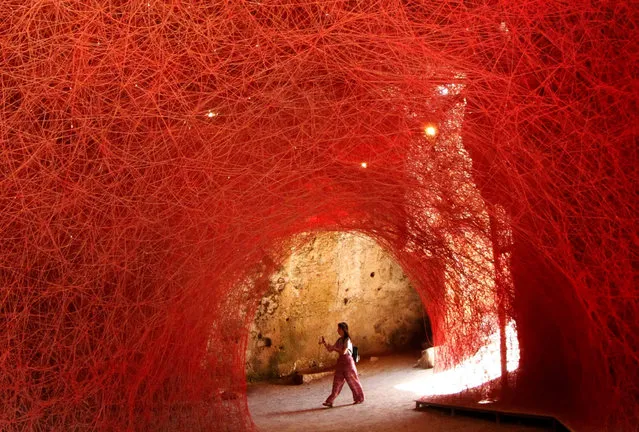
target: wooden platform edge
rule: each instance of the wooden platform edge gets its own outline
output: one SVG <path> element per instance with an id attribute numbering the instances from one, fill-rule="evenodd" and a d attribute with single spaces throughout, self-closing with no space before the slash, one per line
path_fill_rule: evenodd
<path id="1" fill-rule="evenodd" d="M 431 402 L 417 399 L 416 401 L 416 410 L 421 410 L 424 408 L 441 408 L 450 410 L 450 415 L 454 416 L 456 412 L 465 413 L 478 413 L 495 415 L 495 422 L 500 425 L 501 417 L 517 419 L 530 419 L 546 421 L 552 423 L 552 430 L 557 432 L 562 431 L 575 432 L 568 427 L 554 416 L 545 415 L 512 410 L 486 407 L 476 407 L 438 402 Z"/>

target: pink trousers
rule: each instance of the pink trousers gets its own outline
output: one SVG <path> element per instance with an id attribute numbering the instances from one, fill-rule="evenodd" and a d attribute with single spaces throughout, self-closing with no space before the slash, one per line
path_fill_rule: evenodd
<path id="1" fill-rule="evenodd" d="M 359 381 L 358 375 L 354 360 L 350 354 L 345 355 L 341 355 L 338 359 L 334 377 L 332 391 L 326 401 L 326 403 L 332 404 L 341 391 L 345 382 L 345 380 L 351 390 L 353 395 L 354 402 L 364 402 L 364 395 L 362 387 Z"/>

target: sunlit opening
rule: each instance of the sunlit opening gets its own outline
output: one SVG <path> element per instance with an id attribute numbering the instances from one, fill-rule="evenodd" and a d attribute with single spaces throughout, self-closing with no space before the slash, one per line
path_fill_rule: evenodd
<path id="1" fill-rule="evenodd" d="M 429 396 L 455 394 L 469 389 L 478 387 L 501 376 L 500 345 L 499 331 L 491 335 L 487 343 L 471 358 L 454 368 L 415 380 L 396 385 L 395 389 L 414 393 L 417 396 Z M 507 371 L 512 372 L 518 369 L 519 363 L 519 348 L 516 329 L 514 321 L 510 321 L 506 327 L 507 363 Z"/>

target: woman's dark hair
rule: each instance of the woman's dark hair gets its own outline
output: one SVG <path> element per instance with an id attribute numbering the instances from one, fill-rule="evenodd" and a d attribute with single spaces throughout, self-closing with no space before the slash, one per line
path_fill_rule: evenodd
<path id="1" fill-rule="evenodd" d="M 343 340 L 344 344 L 345 343 L 350 339 L 349 331 L 348 330 L 348 326 L 346 322 L 340 322 L 339 324 L 338 322 L 338 327 L 342 329 L 344 333 Z"/>

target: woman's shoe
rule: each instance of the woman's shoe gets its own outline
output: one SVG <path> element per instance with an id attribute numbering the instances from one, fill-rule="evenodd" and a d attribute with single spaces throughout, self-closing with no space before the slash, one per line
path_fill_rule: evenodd
<path id="1" fill-rule="evenodd" d="M 365 401 L 363 400 L 359 400 L 361 401 L 354 401 L 353 405 L 360 404 L 361 404 Z"/>
<path id="2" fill-rule="evenodd" d="M 334 404 L 327 402 L 325 402 L 321 405 L 331 408 L 333 405 Z"/>

